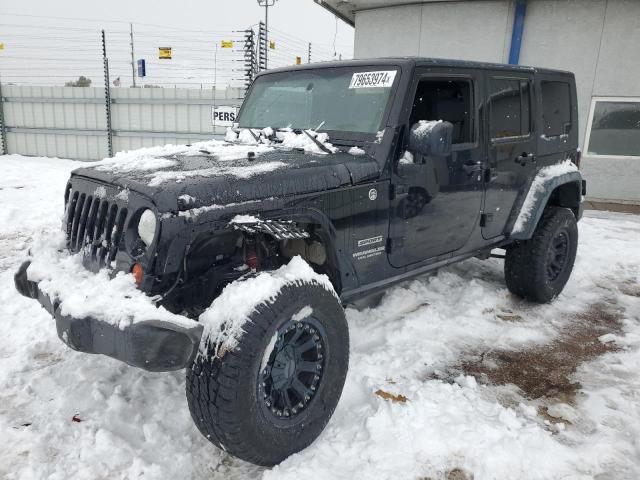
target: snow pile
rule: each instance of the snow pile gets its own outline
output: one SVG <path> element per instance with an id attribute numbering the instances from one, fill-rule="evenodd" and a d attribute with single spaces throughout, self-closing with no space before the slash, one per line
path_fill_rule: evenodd
<path id="1" fill-rule="evenodd" d="M 189 177 L 202 176 L 228 175 L 243 178 L 248 178 L 255 175 L 286 167 L 286 163 L 277 161 L 247 165 L 237 165 L 235 161 L 246 159 L 250 151 L 257 155 L 274 149 L 267 145 L 257 145 L 253 146 L 236 144 L 216 140 L 212 140 L 189 145 L 170 145 L 146 148 L 131 151 L 119 152 L 113 157 L 93 164 L 97 170 L 118 174 L 135 173 L 143 172 L 149 186 L 157 186 L 169 181 L 175 181 L 179 182 Z M 191 164 L 189 157 L 211 155 L 211 166 L 202 166 L 201 162 Z M 186 158 L 175 158 L 180 155 Z"/>
<path id="2" fill-rule="evenodd" d="M 243 215 L 237 215 L 232 218 L 229 223 L 233 224 L 259 223 L 261 221 L 258 217 L 251 215 L 241 214 Z"/>
<path id="3" fill-rule="evenodd" d="M 107 271 L 103 270 L 96 274 L 92 273 L 82 266 L 81 255 L 71 255 L 64 249 L 65 241 L 63 233 L 59 231 L 35 238 L 32 250 L 32 263 L 27 271 L 28 279 L 39 283 L 39 288 L 52 299 L 58 299 L 61 303 L 61 314 L 80 318 L 92 317 L 123 329 L 135 323 L 151 320 L 160 320 L 188 327 L 194 327 L 197 323 L 183 316 L 172 314 L 162 307 L 157 308 L 150 298 L 136 288 L 133 275 L 120 272 L 111 279 Z"/>
<path id="4" fill-rule="evenodd" d="M 435 126 L 443 122 L 442 120 L 420 120 L 417 127 L 413 130 L 413 134 L 420 138 L 421 138 L 431 133 L 431 132 Z"/>
<path id="5" fill-rule="evenodd" d="M 306 130 L 307 133 L 302 133 L 298 134 L 290 130 L 282 129 L 276 132 L 277 139 L 282 142 L 282 146 L 286 148 L 301 149 L 306 152 L 318 154 L 327 154 L 327 152 L 323 150 L 314 142 L 310 136 L 314 138 L 328 150 L 333 154 L 339 150 L 327 141 L 330 139 L 327 133 L 318 133 L 312 130 Z"/>
<path id="6" fill-rule="evenodd" d="M 239 338 L 243 331 L 242 327 L 256 307 L 262 303 L 274 301 L 281 289 L 288 285 L 316 282 L 324 287 L 335 295 L 334 289 L 327 276 L 318 274 L 300 257 L 296 256 L 287 264 L 272 272 L 261 272 L 227 286 L 207 310 L 200 315 L 199 320 L 204 327 L 199 353 L 204 354 L 211 345 L 215 345 L 215 354 L 221 356 L 227 351 L 236 347 Z M 249 291 L 252 297 L 248 298 Z"/>
<path id="7" fill-rule="evenodd" d="M 545 192 L 545 183 L 554 178 L 571 172 L 578 171 L 578 167 L 568 159 L 561 163 L 548 166 L 539 170 L 531 185 L 512 230 L 512 234 L 518 233 L 522 232 L 534 212 L 539 196 Z"/>
<path id="8" fill-rule="evenodd" d="M 365 155 L 365 150 L 359 147 L 355 146 L 352 146 L 348 151 L 348 153 L 352 155 L 357 156 Z"/>
<path id="9" fill-rule="evenodd" d="M 412 153 L 410 151 L 406 150 L 403 154 L 399 161 L 400 164 L 413 164 L 414 162 L 414 157 Z"/>
<path id="10" fill-rule="evenodd" d="M 104 186 L 99 186 L 95 189 L 94 194 L 94 196 L 98 198 L 102 199 L 106 198 L 107 194 L 106 189 Z"/>
<path id="11" fill-rule="evenodd" d="M 184 211 L 178 212 L 178 216 L 187 218 L 188 219 L 194 219 L 204 213 L 212 211 L 243 206 L 254 206 L 264 201 L 273 200 L 275 197 L 269 197 L 262 200 L 250 200 L 239 202 L 233 202 L 221 205 L 222 204 L 215 204 L 194 208 Z M 162 216 L 168 218 L 174 215 L 173 213 L 167 213 Z"/>
<path id="12" fill-rule="evenodd" d="M 286 162 L 276 161 L 260 163 L 253 165 L 242 166 L 232 165 L 218 165 L 214 167 L 193 170 L 159 171 L 149 175 L 149 179 L 148 186 L 158 186 L 165 182 L 172 181 L 180 182 L 187 178 L 194 177 L 228 175 L 240 178 L 249 178 L 256 175 L 273 171 L 287 166 Z"/>
<path id="13" fill-rule="evenodd" d="M 236 142 L 238 139 L 238 133 L 237 133 L 230 127 L 228 127 L 226 131 L 224 140 L 228 142 Z"/>
<path id="14" fill-rule="evenodd" d="M 213 140 L 186 145 L 170 145 L 146 148 L 130 151 L 119 152 L 113 157 L 87 166 L 94 166 L 97 170 L 116 174 L 141 173 L 149 186 L 158 186 L 168 181 L 180 182 L 189 177 L 226 175 L 245 178 L 287 167 L 286 163 L 281 161 L 259 162 L 252 164 L 237 165 L 237 161 L 247 159 L 250 152 L 258 156 L 277 148 L 292 149 L 301 149 L 308 153 L 327 154 L 309 136 L 313 137 L 331 153 L 339 151 L 328 142 L 328 134 L 315 132 L 311 130 L 298 134 L 290 130 L 282 129 L 275 133 L 278 142 L 271 141 L 275 131 L 269 127 L 264 129 L 241 129 L 238 134 L 232 129 L 228 129 L 224 141 Z M 203 166 L 201 161 L 191 162 L 189 157 L 210 155 L 210 166 Z"/>
<path id="15" fill-rule="evenodd" d="M 329 141 L 329 137 L 327 133 L 319 133 L 311 129 L 297 133 L 290 128 L 281 128 L 276 131 L 270 127 L 260 129 L 255 129 L 243 128 L 238 131 L 228 128 L 225 140 L 232 142 L 236 141 L 242 144 L 253 145 L 258 145 L 262 144 L 276 146 L 293 149 L 300 149 L 310 153 L 321 154 L 327 154 L 328 152 L 319 147 L 317 143 L 311 138 L 316 139 L 327 150 L 331 153 L 335 153 L 339 150 L 333 146 Z M 359 150 L 356 146 L 354 151 Z M 275 141 L 272 140 L 275 134 Z"/>
<path id="16" fill-rule="evenodd" d="M 637 245 L 640 216 L 588 211 L 579 225 L 580 241 L 575 268 L 564 292 L 552 304 L 539 306 L 519 300 L 504 288 L 503 261 L 470 259 L 388 289 L 378 307 L 363 310 L 347 309 L 350 337 L 350 370 L 339 406 L 324 432 L 312 445 L 271 470 L 247 464 L 212 446 L 198 431 L 190 417 L 184 395 L 184 372 L 149 373 L 101 355 L 90 355 L 72 351 L 58 339 L 52 319 L 35 301 L 20 296 L 13 286 L 13 275 L 36 237 L 54 236 L 60 227 L 64 189 L 70 170 L 83 164 L 55 159 L 3 156 L 0 184 L 0 314 L 4 332 L 0 338 L 0 433 L 0 478 L 15 479 L 175 478 L 194 479 L 299 479 L 312 474 L 314 478 L 443 479 L 454 469 L 466 470 L 468 479 L 640 479 L 638 440 L 640 434 L 640 250 Z M 602 340 L 613 340 L 620 349 L 581 364 L 570 379 L 582 385 L 572 401 L 560 398 L 529 400 L 512 385 L 501 386 L 446 372 L 496 349 L 523 353 L 549 344 L 590 305 L 604 305 L 620 314 L 623 330 Z M 538 408 L 545 405 L 565 426 L 552 426 Z M 377 389 L 408 398 L 403 404 L 376 396 Z"/>

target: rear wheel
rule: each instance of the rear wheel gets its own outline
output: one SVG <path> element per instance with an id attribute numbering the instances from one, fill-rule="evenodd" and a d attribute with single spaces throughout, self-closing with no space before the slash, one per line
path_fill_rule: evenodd
<path id="1" fill-rule="evenodd" d="M 274 465 L 311 444 L 326 426 L 339 400 L 346 376 L 348 363 L 348 332 L 344 312 L 336 297 L 319 284 L 312 282 L 284 286 L 273 301 L 257 305 L 245 324 L 237 347 L 225 353 L 222 358 L 216 357 L 212 347 L 207 354 L 199 356 L 187 374 L 187 397 L 191 414 L 200 431 L 213 443 L 236 457 L 260 465 Z"/>
<path id="2" fill-rule="evenodd" d="M 572 271 L 577 249 L 578 235 L 577 223 L 573 212 L 569 209 L 557 207 L 549 207 L 542 216 L 532 238 L 525 241 L 519 241 L 509 247 L 506 252 L 505 263 L 505 275 L 507 286 L 511 292 L 528 300 L 540 303 L 545 303 L 550 301 L 562 291 L 568 280 Z"/>

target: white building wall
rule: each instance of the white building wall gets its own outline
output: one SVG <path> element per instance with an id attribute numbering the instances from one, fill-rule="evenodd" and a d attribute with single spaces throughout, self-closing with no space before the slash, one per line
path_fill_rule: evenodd
<path id="1" fill-rule="evenodd" d="M 580 129 L 580 143 L 584 145 L 592 97 L 597 96 L 640 96 L 640 0 L 529 0 L 519 64 L 567 70 L 576 73 Z M 448 58 L 507 63 L 509 53 L 514 10 L 514 0 L 462 0 L 458 2 L 436 2 L 356 11 L 355 58 L 403 55 Z M 585 154 L 581 168 L 589 184 L 589 199 L 640 203 L 640 159 L 591 158 Z"/>
<path id="2" fill-rule="evenodd" d="M 512 22 L 510 12 L 512 2 L 504 0 L 478 2 L 452 2 L 421 4 L 363 10 L 356 12 L 356 22 L 354 52 L 356 58 L 402 55 L 439 57 L 444 58 L 463 58 L 469 60 L 496 62 L 502 62 L 508 53 Z"/>
<path id="3" fill-rule="evenodd" d="M 592 96 L 597 97 L 640 97 L 640 0 L 609 0 L 606 9 L 606 19 L 603 23 L 602 32 L 602 40 L 599 50 L 596 74 L 594 78 Z M 591 157 L 587 155 L 584 159 L 582 168 L 585 175 L 590 181 L 588 197 L 605 201 L 613 199 L 633 203 L 640 203 L 640 158 L 613 158 Z M 640 157 L 640 152 L 636 153 Z"/>

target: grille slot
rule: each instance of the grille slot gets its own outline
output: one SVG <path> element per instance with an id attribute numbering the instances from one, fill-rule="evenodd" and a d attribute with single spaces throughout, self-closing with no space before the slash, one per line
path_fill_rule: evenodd
<path id="1" fill-rule="evenodd" d="M 77 253 L 82 251 L 88 261 L 98 268 L 107 267 L 114 261 L 123 237 L 128 212 L 127 208 L 120 208 L 116 203 L 112 203 L 105 198 L 101 198 L 77 191 L 72 191 L 69 196 L 66 213 L 66 244 L 69 251 Z"/>

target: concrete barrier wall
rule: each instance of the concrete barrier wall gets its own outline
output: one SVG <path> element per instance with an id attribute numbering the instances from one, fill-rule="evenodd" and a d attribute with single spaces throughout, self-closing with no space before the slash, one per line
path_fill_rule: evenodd
<path id="1" fill-rule="evenodd" d="M 4 118 L 7 153 L 87 160 L 98 160 L 108 156 L 108 141 L 107 114 L 104 89 L 97 87 L 49 87 L 2 85 L 2 107 Z M 112 88 L 110 92 L 111 98 L 111 127 L 113 152 L 155 145 L 191 143 L 224 135 L 227 126 L 212 125 L 212 106 L 240 106 L 244 90 L 235 88 L 222 89 L 138 88 Z"/>

